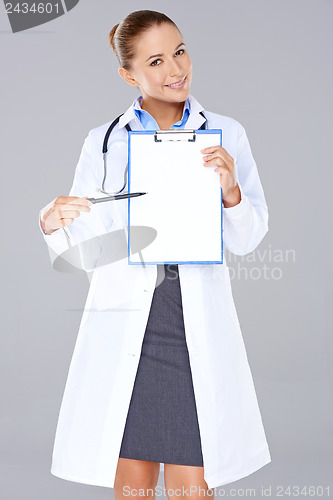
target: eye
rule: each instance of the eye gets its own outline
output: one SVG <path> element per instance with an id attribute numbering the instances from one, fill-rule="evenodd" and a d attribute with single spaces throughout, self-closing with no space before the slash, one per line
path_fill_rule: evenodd
<path id="1" fill-rule="evenodd" d="M 176 54 L 180 52 L 183 52 L 184 54 L 185 50 L 183 49 L 179 49 L 176 53 Z"/>
<path id="2" fill-rule="evenodd" d="M 151 64 L 151 66 L 156 66 L 158 65 L 153 63 L 157 63 L 155 62 L 160 61 L 160 59 L 158 59 L 154 60 Z"/>

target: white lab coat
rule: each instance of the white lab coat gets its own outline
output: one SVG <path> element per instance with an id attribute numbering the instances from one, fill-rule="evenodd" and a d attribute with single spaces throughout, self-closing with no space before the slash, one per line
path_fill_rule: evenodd
<path id="1" fill-rule="evenodd" d="M 70 240 L 62 228 L 50 235 L 43 235 L 48 247 L 53 266 L 61 254 L 69 261 L 77 263 L 67 250 L 73 245 L 81 268 L 88 272 L 90 286 L 69 370 L 60 410 L 53 452 L 51 473 L 61 478 L 86 484 L 113 487 L 123 433 L 140 355 L 141 348 L 157 278 L 157 265 L 128 265 L 127 255 L 116 262 L 98 266 L 98 259 L 103 252 L 101 235 L 127 227 L 127 200 L 92 205 L 90 213 L 83 213 L 67 228 Z M 228 267 L 224 259 L 223 264 L 178 264 L 186 338 L 189 353 L 202 447 L 205 479 L 209 488 L 221 486 L 247 476 L 271 461 L 255 390 L 232 294 Z M 203 110 L 208 120 L 208 128 L 222 129 L 223 146 L 236 161 L 236 178 L 240 187 L 242 199 L 237 206 L 223 209 L 223 245 L 236 255 L 244 255 L 254 250 L 268 231 L 268 213 L 263 191 L 244 127 L 234 119 L 207 111 L 190 94 L 191 112 L 185 128 L 199 129 L 205 119 L 198 113 Z M 103 177 L 102 142 L 111 121 L 90 131 L 84 143 L 69 196 L 96 196 L 96 187 L 101 187 Z M 105 186 L 106 191 L 116 191 L 122 187 L 127 158 L 127 131 L 124 124 L 129 123 L 132 130 L 141 130 L 142 126 L 133 109 L 133 102 L 114 129 L 109 139 L 108 170 Z M 84 240 L 90 240 L 92 251 L 87 247 L 82 251 Z"/>

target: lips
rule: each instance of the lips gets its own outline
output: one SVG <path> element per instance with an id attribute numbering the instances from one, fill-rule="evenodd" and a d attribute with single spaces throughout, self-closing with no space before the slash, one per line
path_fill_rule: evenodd
<path id="1" fill-rule="evenodd" d="M 186 76 L 185 76 L 180 80 L 179 81 L 172 83 L 174 84 L 165 85 L 169 87 L 177 88 L 177 87 L 182 85 L 186 78 Z"/>

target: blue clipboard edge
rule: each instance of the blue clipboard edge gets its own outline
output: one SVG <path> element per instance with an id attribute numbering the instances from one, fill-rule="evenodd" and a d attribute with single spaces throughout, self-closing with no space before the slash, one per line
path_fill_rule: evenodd
<path id="1" fill-rule="evenodd" d="M 144 261 L 144 265 L 148 264 L 223 264 L 223 204 L 222 206 L 223 195 L 222 188 L 220 188 L 221 196 L 221 261 L 176 261 L 172 262 L 158 261 Z M 131 165 L 130 158 L 131 136 L 134 135 L 155 135 L 156 130 L 137 130 L 135 131 L 128 131 L 128 173 L 127 171 L 128 179 L 128 192 L 131 193 L 130 178 L 130 173 Z M 128 198 L 128 265 L 143 265 L 143 262 L 134 262 L 130 260 L 130 206 L 131 198 Z M 195 129 L 195 134 L 207 134 L 218 133 L 220 136 L 220 144 L 222 147 L 222 129 Z"/>

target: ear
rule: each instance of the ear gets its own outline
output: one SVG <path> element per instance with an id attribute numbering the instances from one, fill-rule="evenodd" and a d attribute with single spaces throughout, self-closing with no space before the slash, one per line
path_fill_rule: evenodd
<path id="1" fill-rule="evenodd" d="M 121 67 L 119 67 L 118 70 L 119 75 L 130 85 L 134 87 L 138 87 L 139 85 L 130 73 L 125 68 Z"/>

